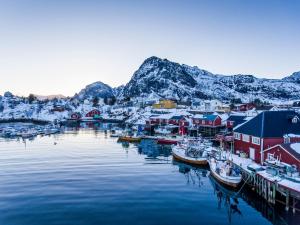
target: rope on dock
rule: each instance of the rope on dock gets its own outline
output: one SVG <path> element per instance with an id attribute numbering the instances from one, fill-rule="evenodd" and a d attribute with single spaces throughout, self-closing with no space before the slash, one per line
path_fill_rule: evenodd
<path id="1" fill-rule="evenodd" d="M 251 176 L 248 176 L 247 180 L 246 180 L 240 189 L 235 195 L 236 198 L 240 193 L 243 188 Z"/>

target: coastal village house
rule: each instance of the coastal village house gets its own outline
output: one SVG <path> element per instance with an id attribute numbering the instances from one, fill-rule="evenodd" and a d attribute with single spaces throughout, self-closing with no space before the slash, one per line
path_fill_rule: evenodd
<path id="1" fill-rule="evenodd" d="M 230 115 L 227 120 L 226 123 L 226 125 L 227 131 L 232 132 L 235 127 L 247 121 L 247 116 L 243 115 Z"/>
<path id="2" fill-rule="evenodd" d="M 256 106 L 254 103 L 244 103 L 242 104 L 236 104 L 234 107 L 234 111 L 244 112 L 250 110 L 254 109 Z"/>
<path id="3" fill-rule="evenodd" d="M 223 104 L 221 101 L 217 100 L 206 100 L 203 102 L 204 106 L 204 111 L 209 112 L 213 112 L 217 110 L 222 108 Z"/>
<path id="4" fill-rule="evenodd" d="M 218 132 L 219 134 L 220 130 L 225 126 L 222 124 L 222 120 L 220 116 L 212 114 L 210 115 L 205 115 L 197 114 L 192 118 L 193 124 L 194 126 L 198 128 L 200 133 L 201 133 L 205 136 L 215 136 Z"/>
<path id="5" fill-rule="evenodd" d="M 266 154 L 262 154 L 267 150 L 274 146 L 279 145 L 293 143 L 300 141 L 300 115 L 294 111 L 264 111 L 253 118 L 244 123 L 237 126 L 234 130 L 234 149 L 236 153 L 241 152 L 246 153 L 250 158 L 259 163 L 262 163 L 265 159 Z"/>
<path id="6" fill-rule="evenodd" d="M 264 155 L 264 159 L 266 159 L 270 156 L 269 155 L 275 159 L 287 163 L 291 165 L 296 165 L 299 170 L 300 166 L 300 143 L 282 143 L 284 144 L 279 144 L 266 149 L 263 151 Z"/>
<path id="7" fill-rule="evenodd" d="M 92 110 L 85 115 L 85 117 L 89 118 L 93 118 L 97 115 L 98 116 L 100 116 L 101 112 L 99 110 L 95 109 Z"/>
<path id="8" fill-rule="evenodd" d="M 172 109 L 177 107 L 177 105 L 175 101 L 169 100 L 165 100 L 166 99 L 162 100 L 159 100 L 159 102 L 152 105 L 153 108 L 158 109 Z"/>

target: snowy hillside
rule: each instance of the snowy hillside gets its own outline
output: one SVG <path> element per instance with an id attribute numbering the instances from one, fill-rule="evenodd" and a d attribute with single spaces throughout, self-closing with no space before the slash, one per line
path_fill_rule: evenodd
<path id="1" fill-rule="evenodd" d="M 300 99 L 300 72 L 295 73 L 281 80 L 271 79 L 265 79 L 257 78 L 252 75 L 232 75 L 230 76 L 214 74 L 196 67 L 192 67 L 172 62 L 166 59 L 161 59 L 157 57 L 151 57 L 146 60 L 134 74 L 131 80 L 123 88 L 119 88 L 117 93 L 118 97 L 145 97 L 154 96 L 166 98 L 174 98 L 184 100 L 196 98 L 203 99 L 212 99 L 229 100 L 233 98 L 241 98 L 244 102 L 256 98 L 263 100 L 272 101 L 292 99 Z"/>
<path id="2" fill-rule="evenodd" d="M 113 90 L 110 86 L 99 81 L 97 82 L 95 82 L 89 85 L 88 85 L 77 94 L 73 97 L 80 99 L 78 100 L 91 99 L 96 96 L 100 98 L 111 97 L 115 96 L 114 95 Z"/>

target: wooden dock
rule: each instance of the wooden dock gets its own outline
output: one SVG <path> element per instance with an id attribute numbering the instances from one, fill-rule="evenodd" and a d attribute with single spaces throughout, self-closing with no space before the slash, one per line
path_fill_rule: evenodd
<path id="1" fill-rule="evenodd" d="M 269 203 L 274 205 L 278 203 L 284 204 L 287 212 L 291 207 L 293 214 L 297 211 L 300 212 L 300 209 L 297 207 L 300 200 L 300 184 L 286 179 L 281 178 L 278 176 L 273 176 L 269 174 L 264 170 L 255 172 L 248 169 L 247 166 L 250 164 L 256 164 L 250 159 L 242 158 L 234 154 L 230 154 L 229 159 L 231 162 L 240 168 L 244 182 L 251 187 L 251 189 L 264 199 Z"/>

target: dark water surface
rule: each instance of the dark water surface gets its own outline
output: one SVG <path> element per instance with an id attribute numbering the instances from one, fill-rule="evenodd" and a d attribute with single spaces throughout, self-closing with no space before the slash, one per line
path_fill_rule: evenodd
<path id="1" fill-rule="evenodd" d="M 283 213 L 278 213 L 264 202 L 248 195 L 244 191 L 234 200 L 236 194 L 218 186 L 210 177 L 207 169 L 196 169 L 181 163 L 173 162 L 169 149 L 158 147 L 139 149 L 134 145 L 122 145 L 102 131 L 85 129 L 78 131 L 70 131 L 63 134 L 47 137 L 38 137 L 32 141 L 21 141 L 0 139 L 0 225 L 28 225 L 101 224 L 105 225 L 116 224 L 154 224 L 245 224 L 295 224 L 296 219 Z"/>

